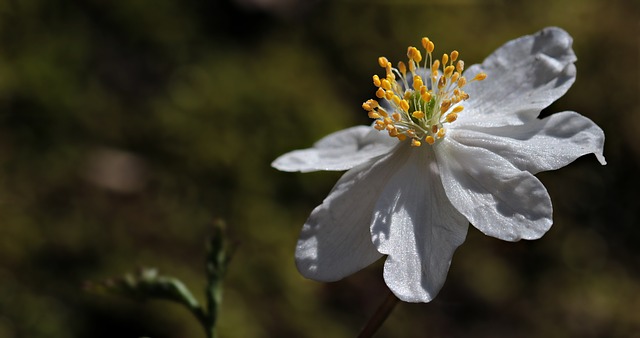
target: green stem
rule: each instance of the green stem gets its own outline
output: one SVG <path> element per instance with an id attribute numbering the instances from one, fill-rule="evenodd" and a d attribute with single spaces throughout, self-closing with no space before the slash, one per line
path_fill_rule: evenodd
<path id="1" fill-rule="evenodd" d="M 358 336 L 358 338 L 368 338 L 373 336 L 383 324 L 390 314 L 399 300 L 390 290 L 386 298 L 373 315 L 362 330 Z"/>
<path id="2" fill-rule="evenodd" d="M 219 308 L 222 301 L 222 289 L 223 279 L 227 269 L 231 254 L 229 244 L 225 236 L 225 224 L 221 220 L 214 223 L 214 232 L 208 244 L 207 262 L 206 266 L 208 283 L 206 291 L 207 307 L 207 311 L 205 321 L 205 329 L 208 338 L 216 338 L 216 326 L 219 312 Z"/>

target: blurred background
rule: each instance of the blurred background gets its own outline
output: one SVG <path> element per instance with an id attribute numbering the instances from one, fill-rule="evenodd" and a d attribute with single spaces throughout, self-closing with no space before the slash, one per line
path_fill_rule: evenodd
<path id="1" fill-rule="evenodd" d="M 327 133 L 369 121 L 360 104 L 374 94 L 370 76 L 379 72 L 377 56 L 384 55 L 394 62 L 405 58 L 405 49 L 427 34 L 435 42 L 437 54 L 457 49 L 468 66 L 478 62 L 506 41 L 552 25 L 562 27 L 573 36 L 578 68 L 577 81 L 567 94 L 542 113 L 575 110 L 595 121 L 605 130 L 607 166 L 601 166 L 591 154 L 558 171 L 539 174 L 554 202 L 554 225 L 541 241 L 507 243 L 485 236 L 471 227 L 465 244 L 456 252 L 445 288 L 431 304 L 399 304 L 377 337 L 630 337 L 640 332 L 640 201 L 638 197 L 640 154 L 640 2 L 632 0 L 451 1 L 385 0 L 226 0 L 38 1 L 0 0 L 0 337 L 204 337 L 197 323 L 184 308 L 162 301 L 143 303 L 83 291 L 84 281 L 100 281 L 147 265 L 183 279 L 200 298 L 204 285 L 204 243 L 216 218 L 227 220 L 229 237 L 237 246 L 227 278 L 219 332 L 221 337 L 354 337 L 386 295 L 380 262 L 340 282 L 325 284 L 303 279 L 294 268 L 293 253 L 299 230 L 312 209 L 322 201 L 341 173 L 296 174 L 276 172 L 269 163 L 283 152 L 306 147 Z"/>

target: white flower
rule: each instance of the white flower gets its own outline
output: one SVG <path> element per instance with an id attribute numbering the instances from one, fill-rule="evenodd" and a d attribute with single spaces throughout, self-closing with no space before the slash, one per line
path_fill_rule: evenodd
<path id="1" fill-rule="evenodd" d="M 281 156 L 272 163 L 273 167 L 285 171 L 347 170 L 321 205 L 315 208 L 302 229 L 295 255 L 298 269 L 306 277 L 321 281 L 335 281 L 360 270 L 385 255 L 384 281 L 399 299 L 411 302 L 427 302 L 432 300 L 443 286 L 454 251 L 465 239 L 469 223 L 487 235 L 508 241 L 539 239 L 552 225 L 552 205 L 546 189 L 534 174 L 563 167 L 583 155 L 593 153 L 602 164 L 606 163 L 603 154 L 604 132 L 589 119 L 571 111 L 557 113 L 543 119 L 537 118 L 541 110 L 563 95 L 575 80 L 576 68 L 571 36 L 559 28 L 546 28 L 540 32 L 508 42 L 488 57 L 483 63 L 469 67 L 462 77 L 463 65 L 456 50 L 438 60 L 433 57 L 433 43 L 426 38 L 421 41 L 427 56 L 423 59 L 420 51 L 412 46 L 408 50 L 408 66 L 401 63 L 394 69 L 384 56 L 378 60 L 387 73 L 384 79 L 374 75 L 374 83 L 378 88 L 376 95 L 381 101 L 369 100 L 362 105 L 376 122 L 371 126 L 358 126 L 328 135 L 308 149 L 294 151 Z"/>

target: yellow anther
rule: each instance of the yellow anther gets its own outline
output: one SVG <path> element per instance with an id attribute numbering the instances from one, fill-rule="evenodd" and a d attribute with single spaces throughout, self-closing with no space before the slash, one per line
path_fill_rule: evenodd
<path id="1" fill-rule="evenodd" d="M 384 120 L 385 125 L 393 125 L 393 123 L 392 119 L 388 117 L 384 117 L 383 122 Z"/>
<path id="2" fill-rule="evenodd" d="M 400 113 L 396 112 L 392 114 L 392 116 L 395 121 L 399 121 L 401 120 L 401 116 Z"/>
<path id="3" fill-rule="evenodd" d="M 417 64 L 418 63 L 422 60 L 422 56 L 420 51 L 416 49 L 415 48 L 415 53 L 414 60 L 415 60 Z"/>
<path id="4" fill-rule="evenodd" d="M 413 46 L 409 46 L 407 52 L 407 57 L 411 60 L 413 60 L 418 63 L 422 60 L 422 56 L 420 51 L 414 47 Z"/>
<path id="5" fill-rule="evenodd" d="M 362 104 L 362 108 L 367 111 L 371 111 L 373 109 L 369 103 L 365 102 Z"/>
<path id="6" fill-rule="evenodd" d="M 387 126 L 387 129 L 389 134 L 391 137 L 395 137 L 399 134 L 396 128 L 394 127 L 391 129 L 388 128 L 390 126 Z"/>
<path id="7" fill-rule="evenodd" d="M 485 80 L 487 76 L 486 73 L 480 72 L 482 73 L 479 73 L 475 76 L 473 80 L 480 81 Z"/>
<path id="8" fill-rule="evenodd" d="M 374 122 L 376 123 L 375 124 L 374 128 L 378 130 L 383 130 L 385 127 L 385 125 L 383 121 L 379 120 L 378 120 Z"/>
<path id="9" fill-rule="evenodd" d="M 382 79 L 381 82 L 381 88 L 382 88 L 388 91 L 389 90 L 391 90 L 391 83 L 386 79 Z"/>
<path id="10" fill-rule="evenodd" d="M 427 91 L 422 92 L 421 90 L 421 99 L 425 101 L 426 102 L 430 102 L 432 97 L 431 93 Z"/>
<path id="11" fill-rule="evenodd" d="M 412 139 L 411 142 L 411 146 L 415 147 L 419 147 L 421 146 L 421 142 L 415 139 Z"/>
<path id="12" fill-rule="evenodd" d="M 400 106 L 401 100 L 399 96 L 395 95 L 393 95 L 392 98 L 393 103 L 397 106 Z"/>
<path id="13" fill-rule="evenodd" d="M 379 103 L 375 100 L 371 99 L 367 100 L 366 103 L 370 105 L 373 108 L 379 107 Z"/>
<path id="14" fill-rule="evenodd" d="M 446 117 L 446 121 L 450 123 L 455 121 L 457 118 L 457 114 L 453 112 L 449 114 Z"/>
<path id="15" fill-rule="evenodd" d="M 416 136 L 414 131 L 410 129 L 406 131 L 406 134 L 410 137 L 415 138 L 415 136 Z"/>
<path id="16" fill-rule="evenodd" d="M 432 65 L 431 68 L 432 73 L 437 74 L 437 71 L 440 66 L 440 62 L 439 60 L 435 60 Z"/>
<path id="17" fill-rule="evenodd" d="M 408 137 L 404 134 L 399 134 L 396 137 L 401 141 L 403 141 Z"/>
<path id="18" fill-rule="evenodd" d="M 456 70 L 461 73 L 463 72 L 464 68 L 464 62 L 465 61 L 461 60 L 456 63 Z"/>
<path id="19" fill-rule="evenodd" d="M 390 66 L 386 68 L 386 78 L 390 80 L 395 80 L 395 73 L 394 75 Z"/>
<path id="20" fill-rule="evenodd" d="M 452 74 L 454 70 L 454 66 L 447 66 L 444 70 L 444 74 L 446 77 L 450 77 Z"/>
<path id="21" fill-rule="evenodd" d="M 376 119 L 381 117 L 381 115 L 374 111 L 369 111 L 368 116 L 369 118 Z"/>
<path id="22" fill-rule="evenodd" d="M 465 86 L 467 82 L 465 77 L 463 76 L 462 75 L 459 79 L 457 84 L 459 88 L 461 88 Z"/>
<path id="23" fill-rule="evenodd" d="M 425 117 L 425 116 L 424 112 L 420 111 L 415 111 L 412 113 L 412 117 L 419 119 L 421 119 Z"/>
<path id="24" fill-rule="evenodd" d="M 451 106 L 452 104 L 451 100 L 447 99 L 441 103 L 440 110 L 443 113 L 447 111 Z"/>
<path id="25" fill-rule="evenodd" d="M 406 91 L 405 92 L 405 93 L 403 97 L 404 100 L 409 100 L 411 98 L 412 94 L 412 92 L 408 90 Z"/>
<path id="26" fill-rule="evenodd" d="M 409 108 L 409 103 L 405 100 L 404 99 L 400 101 L 400 107 L 403 111 L 407 112 Z"/>
<path id="27" fill-rule="evenodd" d="M 432 53 L 435 48 L 435 46 L 433 42 L 432 41 L 428 41 L 427 46 L 424 48 L 426 49 L 428 53 Z"/>
<path id="28" fill-rule="evenodd" d="M 424 84 L 421 77 L 417 75 L 413 77 L 413 86 L 414 90 L 418 91 Z"/>
<path id="29" fill-rule="evenodd" d="M 446 85 L 447 83 L 446 77 L 445 76 L 441 76 L 438 81 L 438 89 L 442 90 Z"/>
<path id="30" fill-rule="evenodd" d="M 451 81 L 452 83 L 457 82 L 458 78 L 459 80 L 460 74 L 459 72 L 455 72 L 451 78 Z"/>
<path id="31" fill-rule="evenodd" d="M 415 73 L 416 67 L 416 65 L 414 61 L 413 60 L 409 60 L 409 69 L 411 73 Z"/>
<path id="32" fill-rule="evenodd" d="M 464 107 L 465 106 L 458 105 L 460 106 L 456 106 L 452 111 L 454 113 L 458 113 L 462 111 L 463 111 Z"/>
<path id="33" fill-rule="evenodd" d="M 438 138 L 443 138 L 445 136 L 446 130 L 444 128 L 440 128 L 437 133 Z"/>
<path id="34" fill-rule="evenodd" d="M 373 75 L 373 82 L 376 87 L 380 87 L 381 85 L 381 81 L 378 75 Z"/>
<path id="35" fill-rule="evenodd" d="M 451 61 L 452 63 L 456 61 L 459 55 L 458 51 L 454 50 L 453 52 L 452 50 L 450 57 L 451 55 Z"/>
<path id="36" fill-rule="evenodd" d="M 388 113 L 383 109 L 380 106 L 377 111 L 380 115 L 384 117 L 388 117 Z"/>
<path id="37" fill-rule="evenodd" d="M 380 98 L 380 99 L 385 97 L 385 92 L 382 88 L 378 88 L 378 89 L 375 94 L 376 96 L 376 97 Z"/>
<path id="38" fill-rule="evenodd" d="M 442 60 L 442 64 L 444 67 L 447 63 L 449 59 L 449 56 L 445 53 L 444 55 L 443 53 Z"/>
<path id="39" fill-rule="evenodd" d="M 384 97 L 388 100 L 391 100 L 394 95 L 395 94 L 391 91 L 387 91 L 384 93 Z"/>
<path id="40" fill-rule="evenodd" d="M 403 63 L 405 62 L 400 61 L 398 64 L 398 68 L 400 72 L 403 76 L 406 76 L 406 71 L 407 69 L 405 64 Z"/>
<path id="41" fill-rule="evenodd" d="M 428 44 L 430 41 L 427 37 L 423 37 L 421 40 L 421 41 L 423 48 L 427 49 Z"/>
<path id="42" fill-rule="evenodd" d="M 429 144 L 431 145 L 435 143 L 435 141 L 434 137 L 433 137 L 429 135 L 430 136 L 426 136 L 425 141 Z"/>
<path id="43" fill-rule="evenodd" d="M 383 56 L 382 56 L 378 58 L 378 62 L 380 66 L 381 67 L 386 69 L 389 63 L 389 62 L 387 58 Z"/>

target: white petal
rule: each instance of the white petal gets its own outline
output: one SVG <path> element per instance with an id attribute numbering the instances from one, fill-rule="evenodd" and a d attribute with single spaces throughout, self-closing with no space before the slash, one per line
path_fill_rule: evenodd
<path id="1" fill-rule="evenodd" d="M 396 144 L 397 140 L 368 126 L 357 126 L 333 133 L 326 136 L 314 144 L 312 148 L 292 151 L 277 158 L 271 165 L 278 170 L 291 172 L 295 171 L 308 172 L 321 170 L 336 171 L 347 170 L 385 153 Z"/>
<path id="2" fill-rule="evenodd" d="M 458 143 L 450 137 L 445 137 L 437 146 L 436 153 L 441 173 L 442 183 L 448 197 L 457 210 L 465 216 L 474 226 L 487 235 L 509 241 L 516 241 L 522 239 L 538 239 L 552 226 L 552 206 L 548 193 L 540 181 L 530 173 L 517 168 L 503 158 L 483 148 L 471 147 Z"/>
<path id="3" fill-rule="evenodd" d="M 465 113 L 459 115 L 458 124 L 474 123 L 472 124 L 499 125 L 520 124 L 524 121 L 530 120 L 538 116 L 541 110 L 562 96 L 574 82 L 576 73 L 574 64 L 576 57 L 571 47 L 573 39 L 561 28 L 549 27 L 535 34 L 522 37 L 508 42 L 486 58 L 482 64 L 471 66 L 464 74 L 469 80 L 481 71 L 488 75 L 484 81 L 474 82 L 464 88 L 471 98 L 464 103 Z"/>
<path id="4" fill-rule="evenodd" d="M 365 163 L 346 172 L 336 184 L 328 196 L 321 205 L 314 209 L 303 228 L 297 245 L 295 257 L 297 266 L 302 275 L 308 278 L 321 281 L 336 281 L 365 267 L 381 257 L 372 242 L 369 230 L 375 204 L 384 186 L 393 173 L 393 165 L 388 161 L 391 154 L 382 158 Z"/>
<path id="5" fill-rule="evenodd" d="M 469 129 L 451 129 L 447 136 L 467 146 L 484 148 L 506 159 L 519 169 L 528 171 L 534 174 L 541 171 L 554 170 L 565 166 L 581 156 L 592 153 L 596 155 L 601 164 L 606 164 L 603 154 L 604 138 L 604 133 L 596 124 L 587 118 L 574 112 L 562 112 L 550 116 L 541 120 L 537 119 L 529 121 L 523 125 L 495 127 L 474 127 L 468 126 Z"/>
<path id="6" fill-rule="evenodd" d="M 455 249 L 462 244 L 467 234 L 468 222 L 451 204 L 445 194 L 438 172 L 438 168 L 431 147 L 411 148 L 407 146 L 399 149 L 392 159 L 398 168 L 393 177 L 387 184 L 377 204 L 374 218 L 371 228 L 373 242 L 381 253 L 388 255 L 384 269 L 384 281 L 399 299 L 409 302 L 429 302 L 435 297 L 444 284 Z"/>

